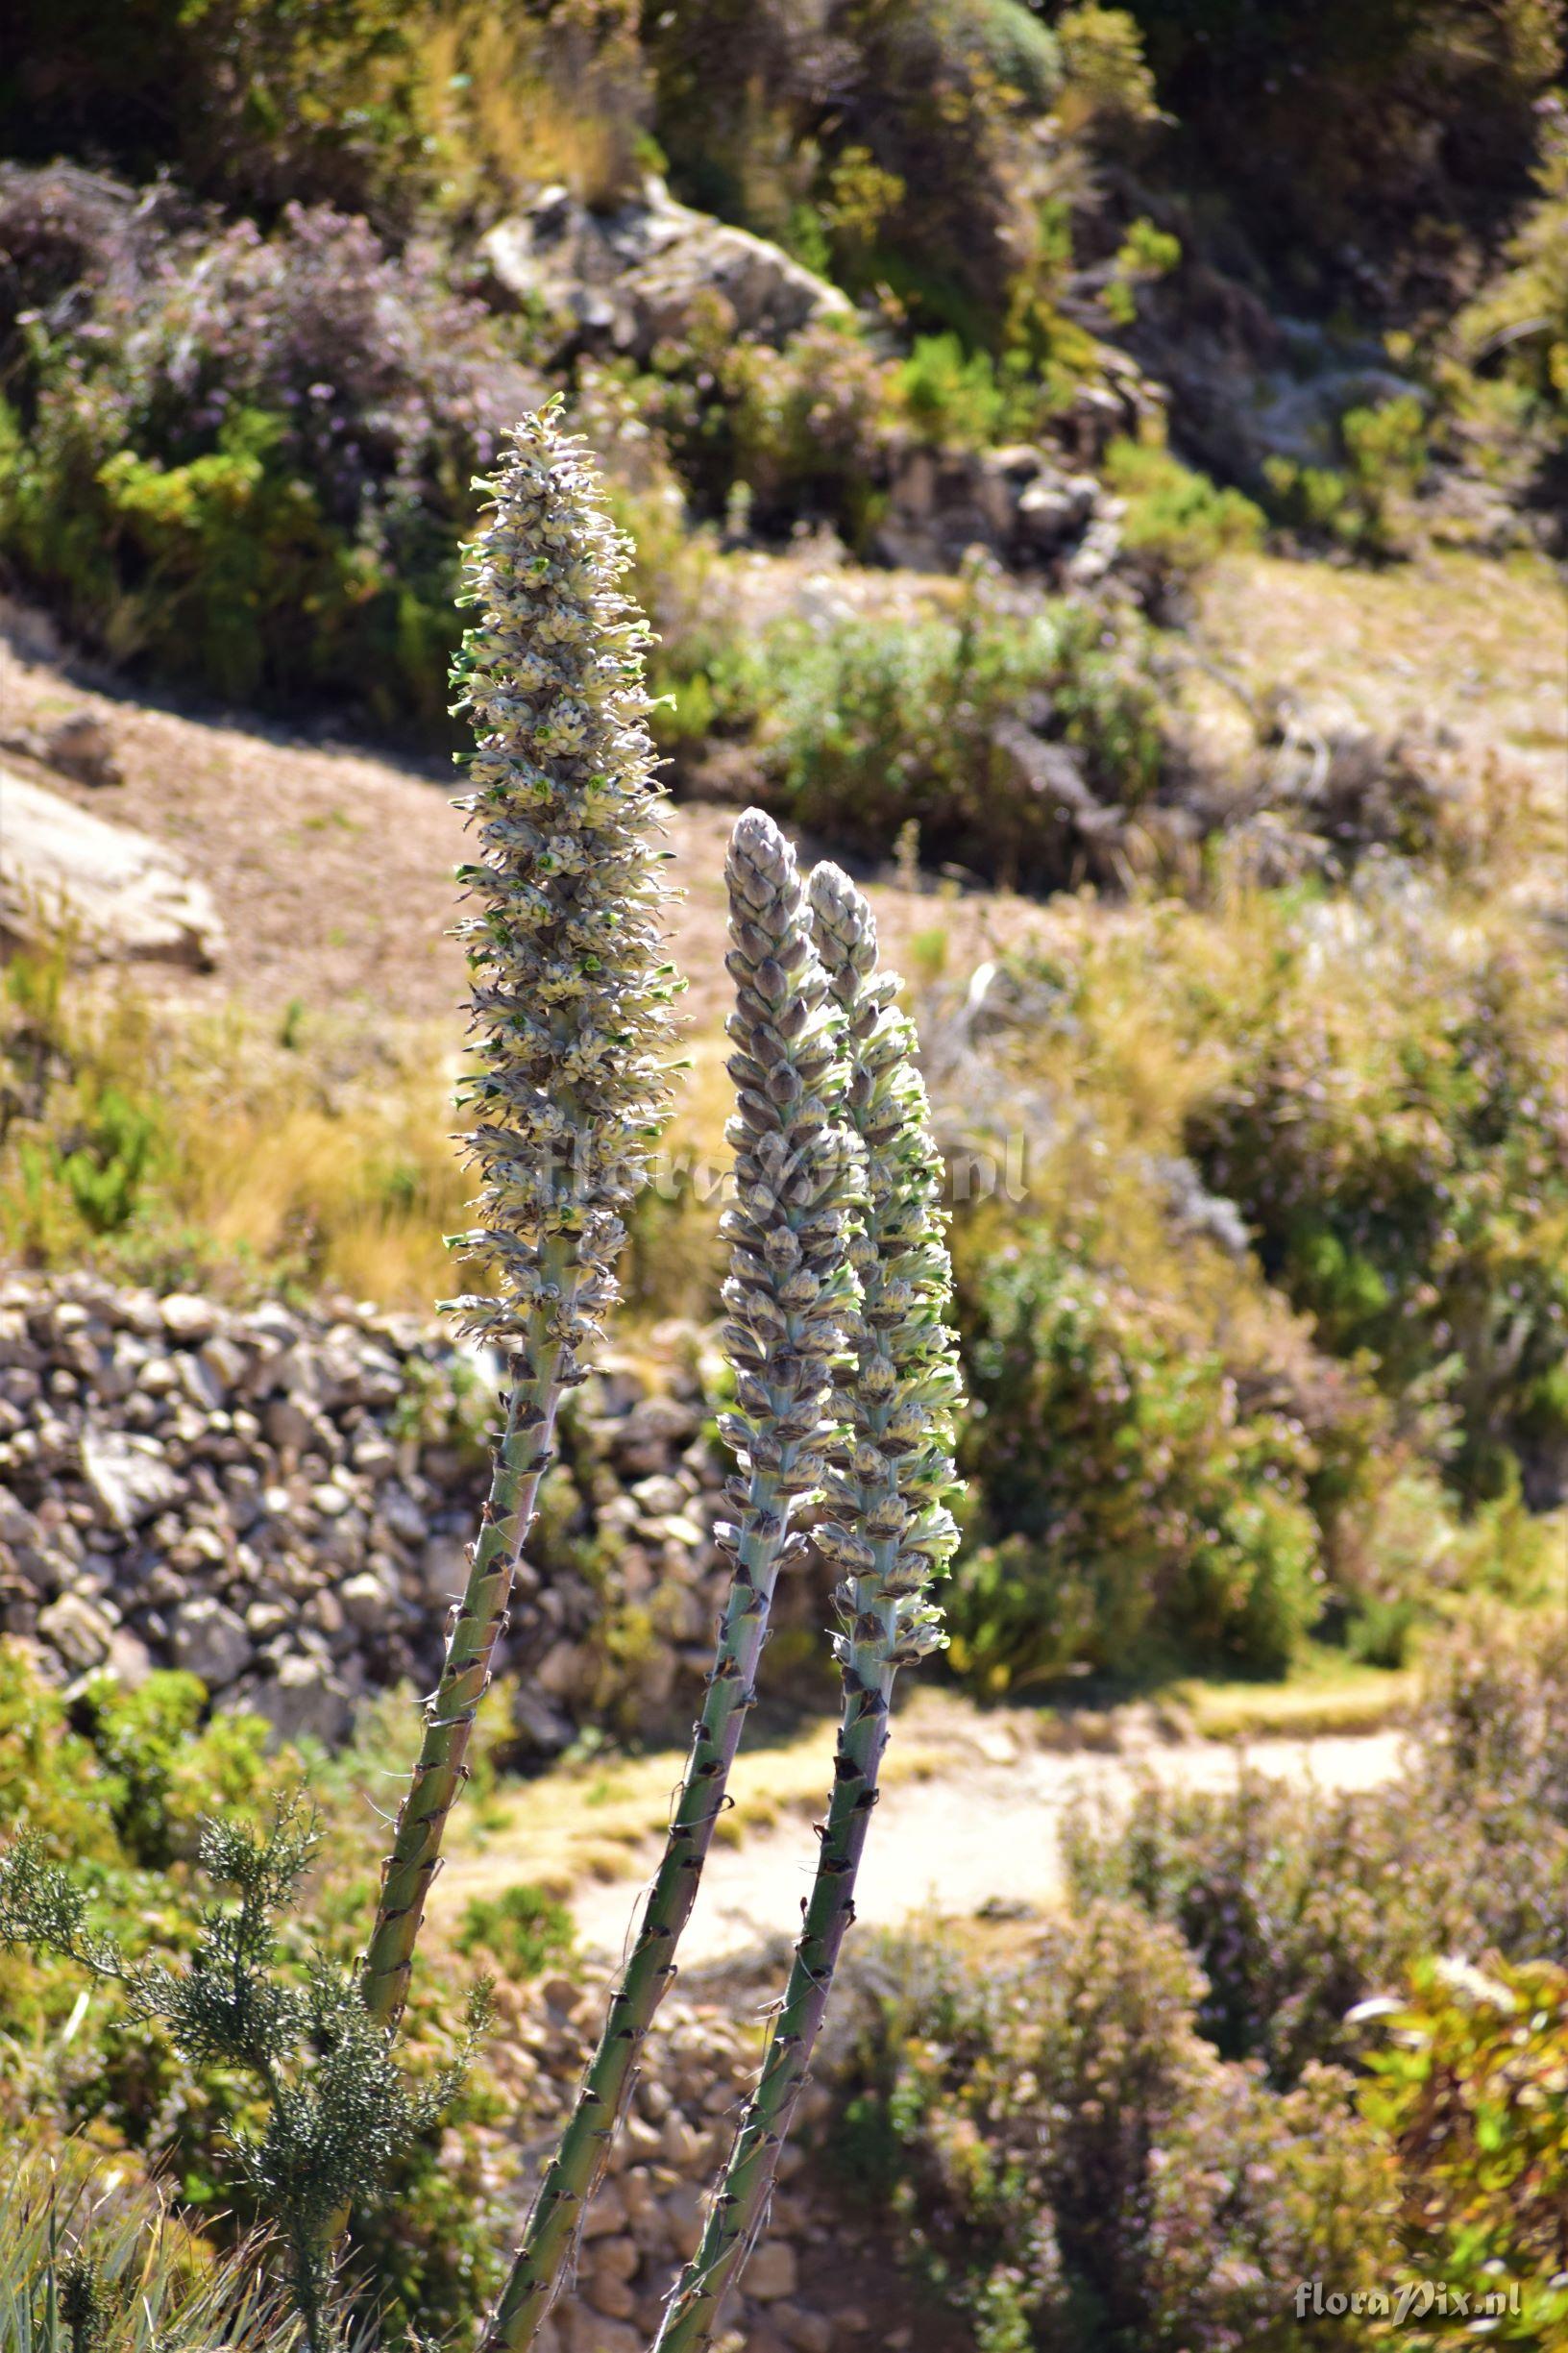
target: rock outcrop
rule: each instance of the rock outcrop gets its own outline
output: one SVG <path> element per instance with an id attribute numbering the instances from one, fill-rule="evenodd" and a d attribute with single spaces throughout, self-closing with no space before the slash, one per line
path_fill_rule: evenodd
<path id="1" fill-rule="evenodd" d="M 659 342 L 684 334 L 699 303 L 714 306 L 730 333 L 779 345 L 809 323 L 852 314 L 847 298 L 770 242 L 674 202 L 658 177 L 649 175 L 639 197 L 609 212 L 593 212 L 562 186 L 543 188 L 524 210 L 499 223 L 480 240 L 479 257 L 491 300 L 530 310 L 556 332 L 556 355 L 576 350 L 613 350 L 646 360 Z"/>
<path id="2" fill-rule="evenodd" d="M 1055 585 L 1087 590 L 1103 580 L 1120 553 L 1122 502 L 1107 496 L 1092 475 L 1066 470 L 1034 445 L 1013 445 L 977 452 L 912 445 L 896 455 L 888 486 L 886 511 L 876 532 L 876 552 L 889 564 L 921 570 L 953 568 L 974 545 L 983 547 L 1017 571 L 1044 572 Z"/>
<path id="3" fill-rule="evenodd" d="M 0 770 L 0 938 L 33 944 L 65 926 L 81 953 L 108 960 L 165 960 L 209 968 L 221 955 L 225 934 L 210 893 L 166 846 L 135 829 L 115 824 L 9 770 Z"/>

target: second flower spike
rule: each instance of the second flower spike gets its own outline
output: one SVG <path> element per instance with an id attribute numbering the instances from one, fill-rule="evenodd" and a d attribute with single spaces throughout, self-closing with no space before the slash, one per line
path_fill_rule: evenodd
<path id="1" fill-rule="evenodd" d="M 801 1498 L 821 1490 L 840 1439 L 832 1374 L 859 1301 L 849 1240 L 862 1197 L 860 1151 L 844 1119 L 843 1017 L 818 955 L 792 848 L 770 818 L 751 810 L 737 821 L 726 865 L 736 1008 L 729 1021 L 736 1089 L 734 1200 L 721 1225 L 731 1251 L 723 1339 L 735 1381 L 736 1407 L 720 1425 L 738 1460 L 726 1496 L 733 1516 L 715 1532 L 734 1565 L 712 1667 L 662 1859 L 637 1923 L 632 1949 L 561 2143 L 543 2180 L 483 2344 L 484 2353 L 522 2353 L 534 2343 L 573 2259 L 586 2209 L 624 2113 L 647 2032 L 674 1976 L 674 1949 L 691 1913 L 754 1686 L 777 1577 L 804 1545 L 790 1524 Z"/>

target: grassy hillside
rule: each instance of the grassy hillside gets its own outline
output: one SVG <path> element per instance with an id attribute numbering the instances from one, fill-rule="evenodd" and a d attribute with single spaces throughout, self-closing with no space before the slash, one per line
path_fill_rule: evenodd
<path id="1" fill-rule="evenodd" d="M 442 1238 L 459 1231 L 460 952 L 452 936 L 458 559 L 503 434 L 557 397 L 600 461 L 652 631 L 685 1061 L 654 1182 L 630 1216 L 615 1337 L 654 1384 L 677 1360 L 715 1452 L 735 1381 L 714 1346 L 726 1164 L 724 851 L 736 809 L 772 814 L 864 884 L 901 976 L 945 1168 L 966 1393 L 950 1640 L 893 1778 L 889 1850 L 942 1895 L 943 1841 L 971 1836 L 950 1910 L 1036 1840 L 976 1920 L 909 1921 L 858 1967 L 731 2353 L 1354 2353 L 1433 2342 L 1375 2310 L 1296 2313 L 1297 2279 L 1385 2294 L 1425 2278 L 1521 2284 L 1500 2340 L 1547 2352 L 1563 2341 L 1563 1545 L 1568 1530 L 1563 502 L 1568 469 L 1568 53 L 1562 0 L 24 0 L 0 61 L 0 799 L 11 773 L 175 851 L 211 889 L 227 943 L 210 969 L 91 960 L 71 933 L 14 910 L 0 970 L 0 1266 L 104 1272 L 129 1289 L 427 1311 L 469 1276 Z M 266 1961 L 313 2085 L 340 2044 L 313 1960 L 350 1962 L 368 1907 L 367 1808 L 405 1770 L 408 1710 L 377 1703 L 345 1754 L 275 1752 L 189 1676 L 73 1676 L 35 1641 L 36 1517 L 83 1556 L 92 1513 L 49 1487 L 61 1398 L 99 1395 L 70 1356 L 38 1378 L 0 1338 L 0 1827 L 86 1873 L 75 1957 L 7 1959 L 0 2108 L 27 2162 L 0 2205 L 0 2336 L 54 2353 L 222 2341 L 285 2353 L 292 2329 L 252 2279 L 271 2088 L 183 2043 L 128 1977 L 78 1999 L 100 1929 L 129 1923 L 128 1961 L 184 1965 L 228 1915 L 203 1891 L 197 1817 L 213 1805 L 257 1833 L 304 1774 L 325 1838 Z M 470 2348 L 542 2155 L 571 2100 L 600 1984 L 574 1920 L 613 1945 L 674 1771 L 638 1679 L 676 1638 L 633 1593 L 634 1510 L 684 1543 L 669 1477 L 633 1482 L 585 1443 L 571 1527 L 546 1531 L 601 1695 L 547 1771 L 492 1700 L 407 2037 L 416 2091 L 384 2194 L 355 2216 L 354 2324 L 387 2346 Z M 631 2353 L 649 2337 L 755 2052 L 758 1912 L 784 1889 L 793 1926 L 799 1805 L 823 1778 L 823 1725 L 782 1706 L 808 1651 L 802 1605 L 765 1662 L 772 1713 L 722 1828 L 749 1958 L 725 1966 L 657 2040 L 558 2353 Z M 1057 1743 L 1183 1741 L 1180 1763 L 1139 1782 L 1135 1757 L 1066 1827 Z M 453 1993 L 492 1961 L 501 2030 L 452 2107 L 435 2113 L 461 2035 Z M 1299 1739 L 1411 1724 L 1329 1791 L 1304 1779 Z M 211 1422 L 227 1508 L 249 1506 L 242 1408 Z M 1261 1738 L 1288 1752 L 1286 1778 L 1242 1776 L 1197 1744 Z M 226 1564 L 181 1544 L 188 1574 L 244 1600 Z"/>

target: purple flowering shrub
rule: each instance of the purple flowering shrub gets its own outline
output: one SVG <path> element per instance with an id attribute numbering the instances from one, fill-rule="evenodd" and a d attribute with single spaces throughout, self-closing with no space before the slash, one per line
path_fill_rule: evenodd
<path id="1" fill-rule="evenodd" d="M 146 264 L 83 282 L 71 315 L 21 313 L 9 412 L 0 412 L 0 546 L 24 574 L 51 594 L 72 627 L 111 655 L 235 698 L 348 698 L 376 717 L 439 727 L 445 709 L 457 544 L 473 519 L 472 478 L 490 464 L 500 431 L 539 396 L 537 380 L 506 353 L 479 306 L 450 293 L 418 248 L 389 255 L 362 219 L 291 204 L 270 236 L 249 222 L 165 241 Z"/>
<path id="2" fill-rule="evenodd" d="M 1274 2081 L 1288 2086 L 1314 2061 L 1350 2061 L 1365 2051 L 1365 2036 L 1346 2016 L 1360 2001 L 1396 1986 L 1420 1954 L 1433 1950 L 1568 1962 L 1568 1636 L 1558 1628 L 1528 1638 L 1480 1623 L 1456 1636 L 1436 1663 L 1420 1739 L 1399 1777 L 1373 1790 L 1336 1795 L 1243 1771 L 1228 1793 L 1179 1793 L 1145 1785 L 1126 1821 L 1113 1828 L 1080 1812 L 1066 1839 L 1069 1875 L 1080 1900 L 1131 1899 L 1180 1931 L 1204 1975 L 1197 2024 L 1224 2056 L 1262 2060 Z"/>
<path id="3" fill-rule="evenodd" d="M 1221 2060 L 1194 2026 L 1204 1980 L 1175 1933 L 1133 1905 L 1105 1901 L 1033 1932 L 1017 1961 L 985 1969 L 952 1938 L 913 1939 L 880 1954 L 846 2128 L 879 2160 L 905 2251 L 944 2299 L 970 2316 L 981 2353 L 1232 2353 L 1232 2348 L 1342 2347 L 1364 2341 L 1330 2320 L 1297 2322 L 1289 2292 L 1296 2280 L 1392 2272 L 1395 2172 L 1387 2150 L 1355 2112 L 1343 2071 L 1313 2066 L 1288 2094 L 1270 2091 L 1257 2064 Z"/>

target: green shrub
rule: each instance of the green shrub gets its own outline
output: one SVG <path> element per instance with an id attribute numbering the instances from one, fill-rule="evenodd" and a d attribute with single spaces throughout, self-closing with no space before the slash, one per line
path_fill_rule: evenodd
<path id="1" fill-rule="evenodd" d="M 537 1976 L 551 1963 L 570 1959 L 576 1942 L 571 1913 L 563 1903 L 529 1882 L 509 1887 L 493 1899 L 475 1898 L 467 1903 L 455 1940 L 458 1949 L 468 1954 L 480 1947 L 493 1955 L 510 1978 L 521 1981 Z"/>
<path id="2" fill-rule="evenodd" d="M 852 285 L 888 285 L 925 329 L 954 328 L 973 343 L 1005 315 L 1009 284 L 1034 226 L 1025 197 L 1033 123 L 1050 106 L 1061 78 L 1054 36 L 1020 0 L 855 0 L 832 12 L 830 39 L 817 18 L 786 0 L 698 0 L 644 18 L 656 89 L 654 127 L 679 190 L 696 204 L 787 243 L 814 267 L 829 266 Z"/>
<path id="3" fill-rule="evenodd" d="M 89 1897 L 89 1926 L 118 1928 L 132 1956 L 182 1966 L 197 1936 L 192 1865 L 200 1818 L 219 1803 L 233 1824 L 262 1826 L 300 1779 L 297 1755 L 268 1752 L 262 1720 L 216 1715 L 200 1724 L 205 1696 L 192 1677 L 159 1673 L 134 1693 L 98 1675 L 70 1702 L 39 1680 L 21 1646 L 0 1641 L 0 1832 L 33 1831 L 48 1856 L 67 1863 Z M 182 2060 L 161 2026 L 134 2018 L 120 1990 L 107 1986 L 84 2003 L 82 1972 L 66 1960 L 9 1951 L 0 1974 L 0 2129 L 16 2147 L 87 2146 L 100 2162 L 95 2195 L 106 2173 L 133 2185 L 149 2171 L 168 2185 L 172 2244 L 189 2247 L 194 2279 L 231 2276 L 212 2262 L 257 2217 L 254 2194 L 235 2174 L 233 2138 L 263 2122 L 262 2105 L 230 2066 Z M 352 2261 L 385 2341 L 469 2325 L 495 2282 L 503 2169 L 482 2137 L 465 2132 L 460 2150 L 434 2125 L 404 2149 L 389 2176 L 387 2201 L 355 2217 Z M 380 1779 L 380 1755 L 346 1751 L 324 1778 L 326 1840 L 310 1897 L 317 1944 L 335 1963 L 353 1962 L 364 1925 L 362 1782 Z M 416 2077 L 426 2076 L 451 2054 L 430 1996 L 421 1994 L 404 2032 Z M 507 2110 L 480 2066 L 474 2071 L 453 2116 L 470 2126 L 493 2124 Z M 286 1966 L 303 1982 L 310 1952 L 303 1934 L 285 1930 Z"/>
<path id="4" fill-rule="evenodd" d="M 1407 547 L 1410 504 L 1426 474 L 1430 458 L 1430 427 L 1425 405 L 1414 394 L 1401 396 L 1374 407 L 1351 407 L 1337 421 L 1342 458 L 1341 467 L 1316 467 L 1278 455 L 1265 458 L 1263 472 L 1280 519 L 1313 535 L 1330 537 L 1363 554 L 1399 554 Z"/>
<path id="5" fill-rule="evenodd" d="M 1180 1794 L 1146 1785 L 1126 1822 L 1110 1830 L 1081 1810 L 1068 1827 L 1068 1873 L 1078 1899 L 1131 1898 L 1181 1931 L 1205 1976 L 1197 2023 L 1225 2057 L 1262 2059 L 1275 2083 L 1293 2084 L 1312 2061 L 1354 2061 L 1365 2046 L 1352 2007 L 1397 1983 L 1421 1954 L 1434 1949 L 1568 1959 L 1568 1714 L 1561 1695 L 1568 1647 L 1560 1629 L 1513 1634 L 1480 1625 L 1465 1630 L 1440 1660 L 1420 1747 L 1397 1779 L 1380 1789 L 1338 1795 L 1243 1771 L 1230 1792 Z"/>
<path id="6" fill-rule="evenodd" d="M 1407 1999 L 1377 2004 L 1384 2047 L 1370 2054 L 1360 2111 L 1396 2149 L 1403 2174 L 1402 2235 L 1416 2276 L 1472 2288 L 1472 2329 L 1484 2325 L 1479 2295 L 1517 2292 L 1518 2312 L 1502 2310 L 1485 2331 L 1489 2341 L 1536 2347 L 1559 2344 L 1568 2326 L 1568 2281 L 1564 2268 L 1563 2217 L 1568 2207 L 1568 1971 L 1544 1963 L 1474 1967 L 1459 1960 L 1429 1959 L 1417 1965 Z"/>
<path id="7" fill-rule="evenodd" d="M 1459 1426 L 1453 1474 L 1470 1496 L 1505 1494 L 1518 1459 L 1550 1500 L 1568 1438 L 1560 1372 L 1568 1322 L 1568 1172 L 1553 1066 L 1561 1054 L 1559 1011 L 1544 971 L 1512 946 L 1497 948 L 1458 923 L 1428 922 L 1394 899 L 1360 919 L 1355 949 L 1329 950 L 1335 978 L 1326 979 L 1314 925 L 1306 922 L 1281 957 L 1266 995 L 1243 1018 L 1232 1075 L 1191 1113 L 1187 1140 L 1210 1185 L 1237 1203 L 1253 1229 L 1264 1273 L 1314 1318 L 1322 1344 L 1345 1356 L 1367 1351 L 1377 1379 L 1392 1398 L 1447 1397 Z"/>
<path id="8" fill-rule="evenodd" d="M 1066 129 L 1088 129 L 1093 135 L 1127 137 L 1160 120 L 1154 81 L 1144 57 L 1142 39 L 1133 14 L 1126 10 L 1099 5 L 1097 0 L 1084 0 L 1063 12 L 1055 26 L 1062 60 L 1063 85 L 1059 112 Z"/>
<path id="9" fill-rule="evenodd" d="M 949 1605 L 954 1663 L 984 1691 L 1004 1691 L 1087 1665 L 1124 1673 L 1164 1649 L 1212 1665 L 1279 1673 L 1320 1609 L 1319 1533 L 1306 1496 L 1314 1458 L 1299 1428 L 1276 1412 L 1243 1414 L 1224 1364 L 1168 1311 L 1039 1236 L 987 1250 L 967 1300 L 968 1369 L 975 1409 L 965 1462 L 978 1488 L 973 1546 L 959 1564 Z"/>
<path id="10" fill-rule="evenodd" d="M 291 204 L 268 238 L 245 221 L 214 237 L 170 237 L 111 294 L 105 287 L 53 334 L 35 321 L 12 378 L 12 410 L 0 409 L 0 551 L 54 600 L 71 627 L 117 660 L 232 698 L 294 702 L 330 694 L 383 722 L 404 721 L 444 735 L 457 544 L 472 516 L 472 476 L 490 459 L 501 428 L 528 403 L 533 380 L 504 354 L 478 306 L 452 296 L 412 250 L 391 258 L 361 220 Z"/>
<path id="11" fill-rule="evenodd" d="M 956 332 L 917 337 L 896 374 L 896 398 L 917 437 L 935 446 L 982 448 L 1007 439 L 1015 420 L 1007 383 L 998 380 L 996 365 L 988 350 L 967 351 Z"/>
<path id="12" fill-rule="evenodd" d="M 1113 322 L 1122 328 L 1132 327 L 1139 315 L 1139 289 L 1157 282 L 1177 268 L 1182 253 L 1180 238 L 1144 216 L 1133 220 L 1115 256 L 1101 298 Z"/>
<path id="13" fill-rule="evenodd" d="M 1218 2353 L 1223 2348 L 1344 2347 L 1364 2342 L 1363 2323 L 1296 2322 L 1289 2289 L 1298 2278 L 1375 2276 L 1391 2259 L 1392 2169 L 1371 2131 L 1353 2117 L 1344 2076 L 1319 2069 L 1287 2096 L 1268 2093 L 1255 2070 L 1218 2061 L 1193 2029 L 1202 1982 L 1175 1936 L 1129 1906 L 1105 1903 L 1033 1935 L 1017 1965 L 982 1969 L 957 1948 L 917 1943 L 884 1957 L 880 1979 L 895 1969 L 894 1990 L 882 1996 L 863 2066 L 874 2089 L 857 2102 L 854 2128 L 892 2174 L 893 2202 L 912 2256 L 943 2298 L 970 2316 L 983 2353 L 1051 2347 L 1055 2353 Z"/>
<path id="14" fill-rule="evenodd" d="M 1163 754 L 1148 646 L 1132 628 L 1118 642 L 1093 608 L 1067 601 L 1017 616 L 995 601 L 982 577 L 970 581 L 955 617 L 844 617 L 821 628 L 801 621 L 778 625 L 758 651 L 758 673 L 768 682 L 761 748 L 769 800 L 783 816 L 830 843 L 874 857 L 890 857 L 901 829 L 913 821 L 926 861 L 957 860 L 973 871 L 1025 888 L 1061 881 L 1064 862 L 1062 822 L 1050 795 L 1024 787 L 996 727 L 1019 717 L 1076 754 L 1091 792 L 1134 811 L 1157 789 Z"/>
<path id="15" fill-rule="evenodd" d="M 1123 546 L 1164 574 L 1180 576 L 1196 572 L 1224 554 L 1257 548 L 1265 527 L 1262 511 L 1240 491 L 1216 486 L 1209 477 L 1185 465 L 1164 448 L 1118 438 L 1106 451 L 1105 473 L 1109 488 L 1127 503 L 1122 528 Z"/>

